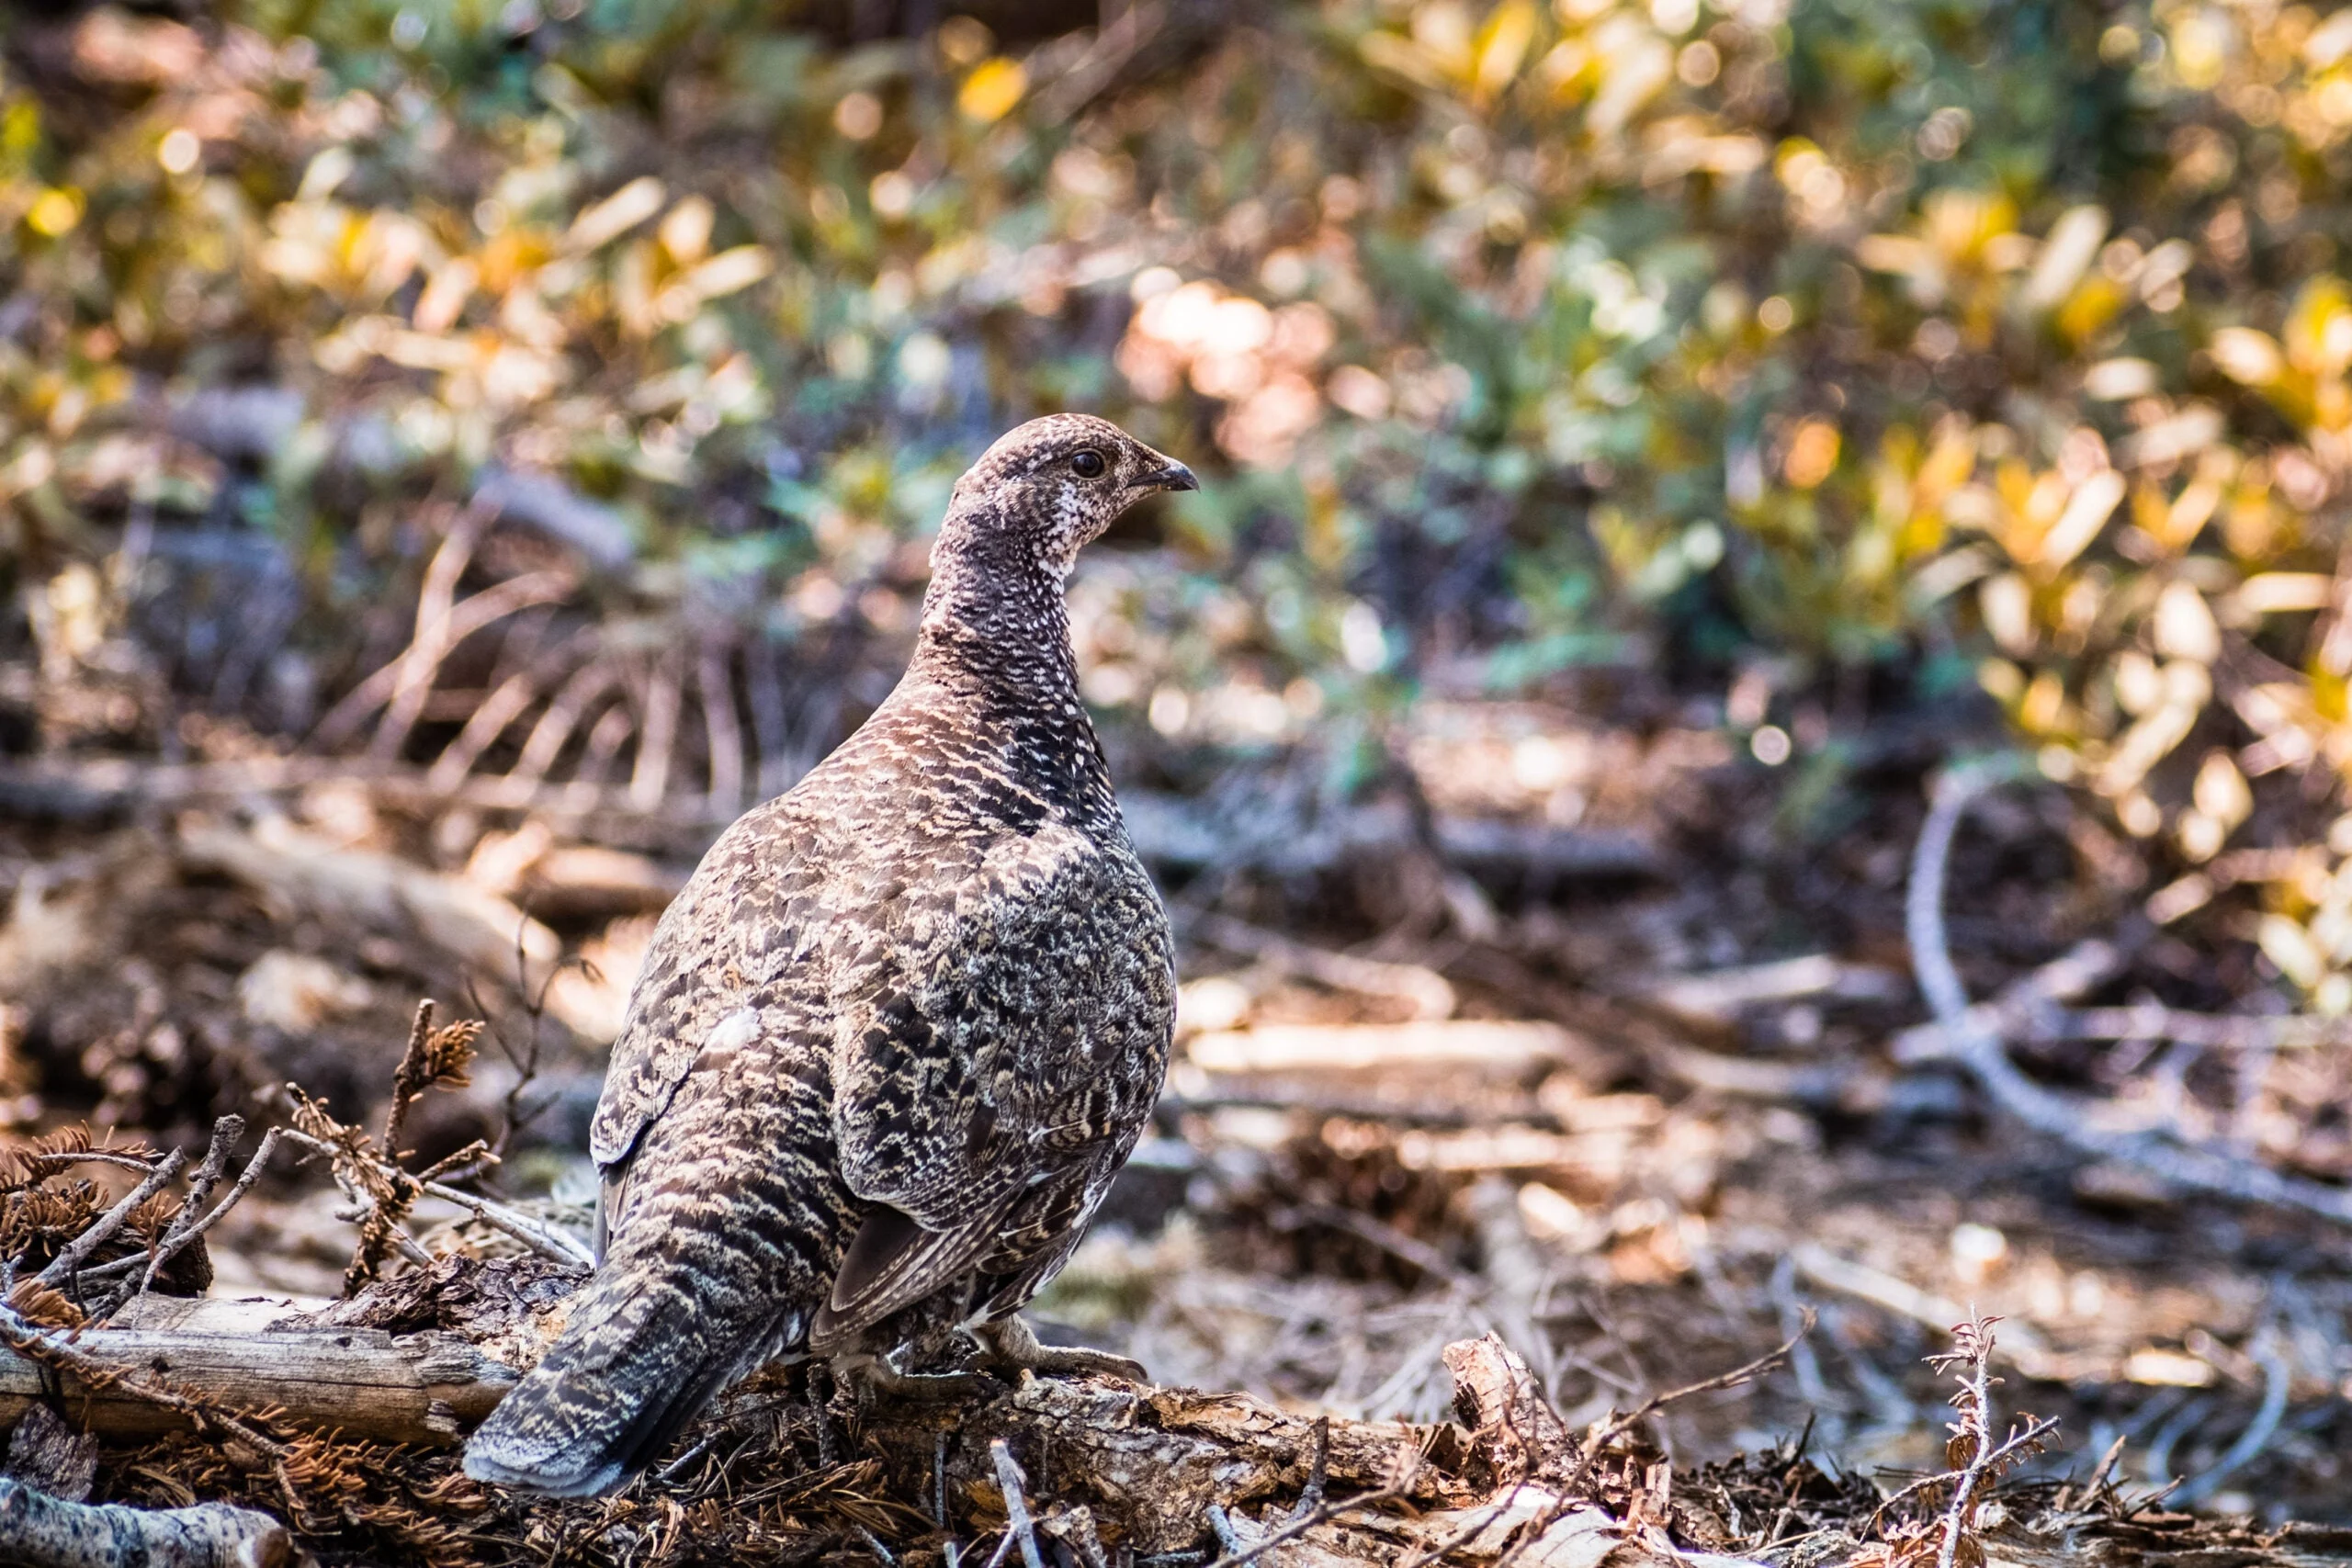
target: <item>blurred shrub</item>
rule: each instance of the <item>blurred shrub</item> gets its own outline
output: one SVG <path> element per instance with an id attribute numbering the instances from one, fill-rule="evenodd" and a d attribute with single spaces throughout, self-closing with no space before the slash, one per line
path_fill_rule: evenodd
<path id="1" fill-rule="evenodd" d="M 1097 408 L 1157 443 L 1224 459 L 1211 490 L 1137 528 L 1158 558 L 1097 557 L 1076 601 L 1090 697 L 1175 739 L 1247 748 L 1369 735 L 1416 691 L 1517 691 L 1578 666 L 1654 667 L 1730 697 L 1724 722 L 1754 731 L 1827 688 L 1920 701 L 1971 667 L 2054 777 L 2075 782 L 2178 872 L 2155 910 L 2178 919 L 2236 882 L 2257 888 L 2264 953 L 2330 1010 L 2352 1006 L 2352 817 L 2335 818 L 2352 757 L 2342 521 L 2352 400 L 2352 289 L 2339 277 L 2352 106 L 2352 17 L 2259 0 L 1985 4 L 1973 0 L 1346 0 L 1261 9 L 1141 0 L 1100 31 L 1010 42 L 962 16 L 922 36 L 849 44 L 751 0 L 425 0 L 322 7 L 249 0 L 198 28 L 108 9 L 12 31 L 0 112 L 0 487 L 22 632 L 51 675 L 98 660 L 141 592 L 119 528 L 213 529 L 275 545 L 276 598 L 230 593 L 217 625 L 190 611 L 168 679 L 285 729 L 398 650 L 435 503 L 537 481 L 548 526 L 612 566 L 607 613 L 720 618 L 780 646 L 845 619 L 903 636 L 918 542 L 962 461 L 1004 424 L 1062 405 Z"/>

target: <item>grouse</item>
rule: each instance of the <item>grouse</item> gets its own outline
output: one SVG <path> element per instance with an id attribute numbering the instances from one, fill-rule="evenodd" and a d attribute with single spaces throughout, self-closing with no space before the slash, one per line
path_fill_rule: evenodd
<path id="1" fill-rule="evenodd" d="M 641 1470 L 730 1382 L 776 1357 L 798 1352 L 886 1382 L 949 1342 L 978 1346 L 993 1366 L 1143 1375 L 1115 1356 L 1041 1348 L 1017 1313 L 1065 1263 L 1144 1127 L 1163 1080 L 1175 1012 L 1172 948 L 1162 905 L 1127 839 L 1103 757 L 1079 694 L 1063 585 L 1079 549 L 1147 492 L 1198 488 L 1192 471 L 1097 418 L 1063 414 L 1029 422 L 1001 438 L 956 484 L 935 545 L 914 658 L 891 695 L 847 741 L 787 793 L 735 821 L 662 918 L 630 1000 L 590 1134 L 604 1181 L 594 1271 L 552 1347 L 470 1438 L 464 1467 L 475 1478 L 556 1496 L 609 1494 Z"/>

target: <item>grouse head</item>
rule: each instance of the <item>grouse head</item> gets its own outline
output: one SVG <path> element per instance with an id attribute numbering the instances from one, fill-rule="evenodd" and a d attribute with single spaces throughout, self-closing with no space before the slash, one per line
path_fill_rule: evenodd
<path id="1" fill-rule="evenodd" d="M 1154 491 L 1197 491 L 1198 481 L 1188 467 L 1156 451 L 1104 420 L 1081 414 L 1058 414 L 1027 422 L 999 439 L 956 483 L 936 550 L 970 558 L 1035 564 L 1066 574 L 1082 546 L 1098 536 L 1133 502 Z"/>

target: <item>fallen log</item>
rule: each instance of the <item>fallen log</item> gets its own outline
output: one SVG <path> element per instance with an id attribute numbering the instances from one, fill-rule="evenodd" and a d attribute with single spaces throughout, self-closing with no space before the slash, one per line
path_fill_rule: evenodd
<path id="1" fill-rule="evenodd" d="M 297 1426 L 389 1442 L 443 1446 L 456 1441 L 497 1404 L 528 1361 L 509 1352 L 510 1359 L 454 1332 L 400 1334 L 371 1328 L 317 1320 L 309 1310 L 324 1304 L 290 1299 L 195 1300 L 147 1295 L 137 1298 L 108 1325 L 79 1335 L 74 1348 L 114 1371 L 164 1376 L 182 1391 L 228 1409 L 278 1408 Z M 0 1427 L 11 1425 L 34 1404 L 55 1399 L 84 1427 L 107 1438 L 134 1438 L 189 1429 L 187 1417 L 122 1386 L 95 1386 L 87 1375 L 49 1368 L 20 1353 L 0 1348 Z"/>

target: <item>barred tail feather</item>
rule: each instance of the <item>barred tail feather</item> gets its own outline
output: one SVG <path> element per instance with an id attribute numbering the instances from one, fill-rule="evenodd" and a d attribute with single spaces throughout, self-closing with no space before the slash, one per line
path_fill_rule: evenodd
<path id="1" fill-rule="evenodd" d="M 776 1344 L 798 1337 L 798 1322 L 777 1324 L 770 1333 L 715 1334 L 688 1292 L 609 1271 L 599 1276 L 557 1343 L 475 1431 L 465 1449 L 464 1468 L 471 1477 L 520 1491 L 563 1497 L 607 1495 L 655 1461 L 685 1427 L 738 1375 L 759 1363 Z"/>
<path id="2" fill-rule="evenodd" d="M 514 1490 L 558 1497 L 600 1497 L 616 1490 L 653 1461 L 717 1390 L 719 1379 L 700 1377 L 650 1392 L 616 1388 L 610 1377 L 543 1378 L 536 1371 L 516 1389 L 468 1443 L 463 1464 L 469 1476 Z"/>

